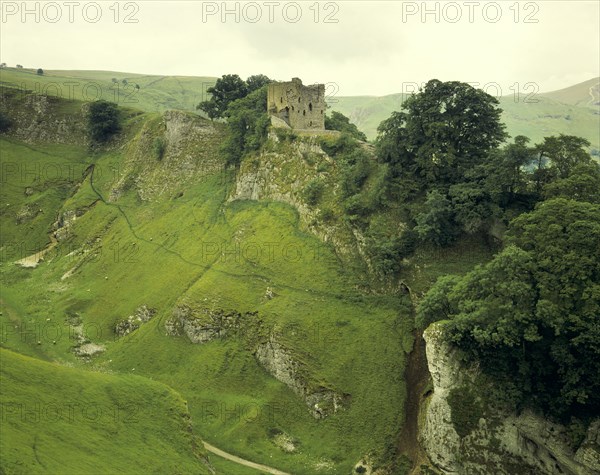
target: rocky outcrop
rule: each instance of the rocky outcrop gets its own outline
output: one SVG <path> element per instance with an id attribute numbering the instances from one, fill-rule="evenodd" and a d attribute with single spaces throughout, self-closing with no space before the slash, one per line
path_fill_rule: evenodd
<path id="1" fill-rule="evenodd" d="M 349 403 L 349 395 L 342 395 L 331 389 L 318 385 L 314 388 L 308 377 L 306 368 L 293 356 L 292 352 L 271 336 L 267 341 L 259 344 L 254 353 L 257 360 L 273 377 L 285 384 L 304 400 L 313 416 L 317 419 L 324 418 L 335 413 Z"/>
<path id="2" fill-rule="evenodd" d="M 219 173 L 223 168 L 223 163 L 219 153 L 219 147 L 223 137 L 221 124 L 216 124 L 193 114 L 180 111 L 167 111 L 159 118 L 145 122 L 140 131 L 126 146 L 126 158 L 119 172 L 119 177 L 108 198 L 115 202 L 127 189 L 134 189 L 142 201 L 154 201 L 163 197 L 171 198 L 185 192 L 186 186 L 204 177 Z"/>
<path id="3" fill-rule="evenodd" d="M 338 181 L 335 176 L 338 172 L 335 161 L 322 150 L 318 135 L 295 136 L 294 140 L 288 140 L 272 130 L 269 134 L 270 145 L 265 146 L 259 156 L 244 160 L 236 177 L 235 185 L 228 201 L 241 200 L 270 200 L 284 202 L 294 207 L 298 212 L 302 225 L 325 243 L 331 243 L 340 255 L 353 258 L 358 254 L 363 256 L 364 239 L 361 239 L 360 231 L 349 226 L 347 222 L 335 218 L 335 211 L 330 209 L 328 217 L 319 206 L 310 206 L 305 199 L 304 191 L 309 183 L 314 180 L 322 180 L 328 193 L 332 193 L 336 202 Z"/>
<path id="4" fill-rule="evenodd" d="M 444 340 L 443 324 L 437 323 L 429 327 L 424 334 L 427 345 L 427 357 L 434 388 L 426 409 L 425 423 L 420 435 L 420 441 L 434 466 L 444 474 L 477 474 L 510 475 L 522 474 L 549 475 L 589 475 L 600 474 L 600 421 L 596 421 L 589 427 L 585 441 L 576 451 L 571 448 L 566 437 L 566 429 L 529 410 L 518 413 L 511 407 L 498 401 L 489 401 L 490 388 L 482 387 L 480 372 L 476 365 L 468 365 L 462 362 L 459 351 Z M 465 414 L 470 423 L 460 420 Z"/>
<path id="5" fill-rule="evenodd" d="M 133 315 L 128 316 L 128 318 L 119 322 L 115 326 L 115 334 L 118 336 L 125 336 L 138 329 L 142 325 L 150 320 L 156 313 L 156 309 L 149 308 L 144 304 L 136 309 Z"/>
<path id="6" fill-rule="evenodd" d="M 54 143 L 84 145 L 88 143 L 85 129 L 87 105 L 73 101 L 70 109 L 66 111 L 64 105 L 65 100 L 58 98 L 20 89 L 3 88 L 0 94 L 0 107 L 7 111 L 11 124 L 7 134 L 27 143 Z"/>
<path id="7" fill-rule="evenodd" d="M 232 310 L 196 308 L 186 304 L 183 304 L 176 307 L 173 313 L 173 317 L 165 323 L 165 328 L 168 335 L 175 336 L 180 336 L 185 335 L 192 343 L 199 344 L 206 343 L 216 339 L 235 335 L 239 336 L 243 328 L 251 329 L 257 322 L 257 312 L 250 312 L 242 313 Z"/>
<path id="8" fill-rule="evenodd" d="M 197 308 L 187 304 L 181 304 L 175 308 L 172 318 L 165 322 L 166 334 L 173 336 L 186 336 L 193 344 L 204 344 L 217 339 L 229 337 L 243 338 L 259 364 L 275 378 L 286 385 L 305 401 L 313 417 L 320 419 L 335 413 L 349 404 L 350 396 L 313 382 L 308 368 L 294 355 L 293 351 L 280 342 L 276 331 L 267 327 L 258 316 L 258 312 L 248 312 L 242 313 L 232 310 Z M 266 339 L 261 335 L 269 335 Z"/>

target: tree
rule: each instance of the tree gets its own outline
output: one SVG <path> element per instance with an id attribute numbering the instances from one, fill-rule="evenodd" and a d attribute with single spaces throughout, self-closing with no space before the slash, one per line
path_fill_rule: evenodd
<path id="1" fill-rule="evenodd" d="M 39 75 L 43 75 L 44 73 L 43 69 L 42 68 L 38 68 L 36 72 L 38 76 Z"/>
<path id="2" fill-rule="evenodd" d="M 571 415 L 584 418 L 600 413 L 600 258 L 600 206 L 561 198 L 539 203 L 534 211 L 523 214 L 512 221 L 507 237 L 507 247 L 490 262 L 477 268 L 460 279 L 453 287 L 444 289 L 448 302 L 442 302 L 439 287 L 428 298 L 437 306 L 441 301 L 449 311 L 450 322 L 446 326 L 450 339 L 480 363 L 485 371 L 501 381 L 514 381 L 522 396 L 522 403 L 532 404 L 557 417 L 567 420 Z"/>
<path id="3" fill-rule="evenodd" d="M 358 129 L 356 125 L 350 122 L 350 119 L 341 113 L 336 111 L 332 111 L 331 116 L 327 115 L 325 117 L 325 129 L 330 130 L 335 130 L 347 133 L 357 140 L 367 141 L 366 135 Z"/>
<path id="4" fill-rule="evenodd" d="M 552 166 L 556 171 L 557 178 L 565 178 L 569 176 L 573 168 L 579 165 L 590 163 L 591 158 L 586 148 L 590 146 L 590 142 L 583 138 L 570 135 L 561 134 L 558 136 L 544 137 L 544 141 L 536 146 L 536 150 L 539 154 L 538 163 L 538 168 L 541 168 L 541 161 L 545 158 L 549 159 Z"/>
<path id="5" fill-rule="evenodd" d="M 506 137 L 504 126 L 500 121 L 501 109 L 497 108 L 498 103 L 497 99 L 465 83 L 430 80 L 419 93 L 408 98 L 402 105 L 403 112 L 396 112 L 379 126 L 378 149 L 380 159 L 395 166 L 407 164 L 409 171 L 423 186 L 434 185 L 449 185 L 461 181 L 465 173 L 480 162 L 488 153 L 499 145 Z M 402 174 L 401 170 L 395 174 Z"/>
<path id="6" fill-rule="evenodd" d="M 122 84 L 126 86 L 128 84 L 128 80 L 126 79 L 124 79 L 120 82 L 122 82 Z"/>
<path id="7" fill-rule="evenodd" d="M 445 320 L 451 318 L 456 312 L 455 306 L 449 297 L 451 292 L 460 280 L 460 276 L 451 275 L 447 275 L 438 278 L 434 285 L 419 303 L 415 322 L 418 327 L 422 329 L 426 328 L 432 323 L 441 320 Z"/>
<path id="8" fill-rule="evenodd" d="M 267 86 L 261 88 L 251 93 L 245 97 L 231 102 L 225 114 L 227 117 L 227 136 L 223 143 L 221 150 L 225 158 L 228 165 L 239 165 L 243 156 L 248 153 L 258 149 L 266 139 L 267 135 L 267 128 L 269 124 L 269 117 L 266 110 L 267 94 Z"/>
<path id="9" fill-rule="evenodd" d="M 248 77 L 246 81 L 247 89 L 248 94 L 263 87 L 264 86 L 272 82 L 273 82 L 270 78 L 265 75 L 261 74 L 256 74 L 258 75 L 253 75 Z"/>
<path id="10" fill-rule="evenodd" d="M 16 64 L 16 68 L 18 69 L 22 69 L 24 67 L 22 65 L 18 64 Z"/>
<path id="11" fill-rule="evenodd" d="M 570 176 L 566 178 L 560 178 L 551 183 L 547 184 L 543 189 L 543 195 L 545 199 L 549 199 L 558 197 L 562 197 L 579 201 L 584 201 L 597 204 L 600 204 L 600 165 L 594 162 L 577 165 L 571 172 Z"/>
<path id="12" fill-rule="evenodd" d="M 88 131 L 92 140 L 99 143 L 107 141 L 115 134 L 121 130 L 119 109 L 116 104 L 102 100 L 91 102 L 89 109 L 88 118 Z"/>
<path id="13" fill-rule="evenodd" d="M 4 61 L 3 63 L 0 63 L 0 69 L 3 69 L 7 67 L 7 65 Z"/>
<path id="14" fill-rule="evenodd" d="M 529 185 L 530 175 L 526 170 L 535 159 L 535 151 L 528 144 L 530 139 L 524 136 L 516 136 L 513 142 L 502 148 L 491 151 L 488 158 L 484 164 L 470 172 L 467 176 L 478 174 L 482 179 L 483 185 L 486 191 L 496 203 L 504 208 L 519 198 L 530 195 Z"/>
<path id="15" fill-rule="evenodd" d="M 439 246 L 444 246 L 449 244 L 454 241 L 457 235 L 456 228 L 453 218 L 453 213 L 450 201 L 439 190 L 434 190 L 428 193 L 425 205 L 425 211 L 416 216 L 416 220 L 417 224 L 414 229 L 422 241 L 430 241 Z"/>
<path id="16" fill-rule="evenodd" d="M 11 122 L 9 118 L 4 112 L 0 110 L 0 132 L 4 132 L 8 130 L 11 126 Z"/>
<path id="17" fill-rule="evenodd" d="M 229 74 L 223 76 L 217 80 L 215 86 L 206 89 L 212 96 L 210 100 L 201 102 L 196 108 L 205 112 L 212 119 L 224 117 L 229 105 L 234 101 L 242 98 L 246 96 L 248 92 L 248 87 L 245 81 L 240 78 L 237 74 Z"/>

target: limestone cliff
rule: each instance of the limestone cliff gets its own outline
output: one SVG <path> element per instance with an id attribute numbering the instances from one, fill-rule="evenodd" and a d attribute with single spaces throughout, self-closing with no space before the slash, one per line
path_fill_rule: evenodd
<path id="1" fill-rule="evenodd" d="M 301 134 L 289 140 L 272 130 L 269 134 L 269 143 L 258 156 L 244 160 L 237 175 L 235 184 L 229 200 L 273 200 L 287 203 L 297 209 L 303 227 L 313 233 L 325 243 L 331 243 L 338 254 L 345 257 L 360 255 L 364 257 L 364 238 L 359 229 L 351 226 L 339 219 L 340 211 L 334 208 L 339 205 L 338 193 L 337 163 L 320 148 L 318 134 Z M 322 182 L 330 205 L 311 206 L 307 201 L 304 192 L 309 183 L 315 180 Z"/>
<path id="2" fill-rule="evenodd" d="M 350 395 L 341 393 L 320 383 L 314 382 L 310 370 L 295 354 L 293 349 L 287 347 L 280 341 L 276 330 L 265 325 L 256 312 L 241 313 L 234 310 L 210 309 L 181 304 L 174 309 L 173 316 L 164 323 L 167 335 L 178 336 L 186 336 L 192 343 L 203 344 L 222 338 L 239 338 L 244 340 L 248 349 L 263 368 L 276 379 L 285 384 L 305 402 L 312 416 L 316 419 L 321 419 L 337 412 L 347 406 L 350 401 Z"/>
<path id="3" fill-rule="evenodd" d="M 444 340 L 443 324 L 437 323 L 429 327 L 424 334 L 427 345 L 428 366 L 433 380 L 434 391 L 427 402 L 424 426 L 421 431 L 420 441 L 434 466 L 443 474 L 466 474 L 515 475 L 519 474 L 552 475 L 564 474 L 573 475 L 589 475 L 600 474 L 600 420 L 596 420 L 589 428 L 585 439 L 578 449 L 573 451 L 568 442 L 565 428 L 529 410 L 518 413 L 508 404 L 495 400 L 490 395 L 498 393 L 494 388 L 482 386 L 480 372 L 476 365 L 468 365 L 462 362 L 460 351 Z"/>

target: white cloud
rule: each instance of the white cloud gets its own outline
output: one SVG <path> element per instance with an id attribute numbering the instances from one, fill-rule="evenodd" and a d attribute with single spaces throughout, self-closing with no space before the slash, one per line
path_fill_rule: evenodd
<path id="1" fill-rule="evenodd" d="M 269 2 L 242 3 L 228 2 L 229 10 L 238 9 L 239 17 L 229 13 L 222 23 L 219 12 L 202 21 L 204 12 L 216 7 L 222 9 L 223 2 L 195 2 L 137 1 L 136 24 L 125 23 L 125 3 L 120 3 L 120 21 L 115 24 L 112 2 L 102 2 L 102 19 L 94 24 L 85 21 L 80 11 L 72 24 L 67 21 L 67 7 L 59 1 L 64 8 L 62 20 L 55 24 L 45 21 L 43 13 L 38 24 L 30 14 L 23 23 L 17 14 L 2 19 L 0 38 L 0 59 L 6 63 L 51 69 L 103 69 L 171 75 L 220 75 L 237 71 L 242 77 L 260 72 L 282 80 L 298 75 L 306 82 L 336 82 L 341 95 L 369 94 L 376 95 L 399 92 L 403 82 L 422 82 L 432 78 L 500 84 L 504 91 L 515 83 L 535 82 L 544 90 L 556 89 L 600 75 L 600 7 L 598 2 L 549 1 L 527 2 L 479 2 L 469 23 L 469 2 L 299 2 L 302 17 L 296 24 L 285 21 L 295 14 L 295 6 L 282 1 L 274 9 L 274 21 L 269 23 Z M 244 20 L 255 16 L 257 4 L 261 8 L 262 18 L 257 24 Z M 449 22 L 459 10 L 463 14 L 459 22 Z M 3 1 L 4 14 L 8 4 L 20 6 L 21 2 Z M 491 22 L 498 9 L 502 17 L 495 23 Z M 425 7 L 430 11 L 423 22 L 421 16 Z M 31 9 L 38 3 L 43 6 L 44 2 L 27 2 Z M 338 23 L 324 23 L 327 16 Z M 320 12 L 315 23 L 315 4 Z M 538 23 L 525 23 L 526 18 Z"/>

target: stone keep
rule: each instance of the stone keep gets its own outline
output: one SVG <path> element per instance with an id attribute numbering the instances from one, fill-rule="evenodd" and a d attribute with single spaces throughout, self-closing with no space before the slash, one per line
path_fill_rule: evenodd
<path id="1" fill-rule="evenodd" d="M 303 129 L 324 130 L 325 98 L 325 84 L 319 84 L 308 86 L 304 86 L 299 78 L 293 78 L 291 82 L 278 82 L 270 83 L 268 87 L 267 107 L 270 115 L 282 120 L 293 129 Z"/>

